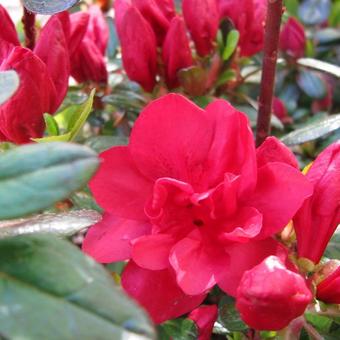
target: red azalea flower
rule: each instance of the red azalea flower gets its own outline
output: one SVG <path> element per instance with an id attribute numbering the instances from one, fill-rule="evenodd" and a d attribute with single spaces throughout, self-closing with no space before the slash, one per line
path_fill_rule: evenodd
<path id="1" fill-rule="evenodd" d="M 125 0 L 115 0 L 115 6 L 116 24 L 118 35 L 120 39 L 122 51 L 122 57 L 125 71 L 130 79 L 140 84 L 146 91 L 151 92 L 155 86 L 156 80 L 155 80 L 157 68 L 157 48 L 155 35 L 150 25 L 144 18 L 136 6 L 133 5 Z"/>
<path id="2" fill-rule="evenodd" d="M 33 138 L 41 137 L 44 130 L 44 123 L 43 114 L 47 112 L 52 114 L 57 110 L 66 94 L 70 69 L 68 53 L 65 37 L 61 23 L 56 16 L 52 16 L 43 28 L 33 52 L 20 46 L 15 27 L 4 7 L 0 6 L 0 71 L 13 69 L 18 73 L 20 80 L 20 85 L 18 90 L 7 102 L 0 106 L 0 140 L 18 143 L 28 143 Z"/>
<path id="3" fill-rule="evenodd" d="M 280 98 L 274 96 L 272 106 L 272 110 L 276 117 L 284 124 L 291 124 L 293 123 L 293 119 L 292 118 L 288 113 L 287 109 L 284 103 Z"/>
<path id="4" fill-rule="evenodd" d="M 199 334 L 198 340 L 209 340 L 211 339 L 211 335 L 215 321 L 217 320 L 218 314 L 218 309 L 216 305 L 203 306 L 203 305 L 198 308 L 194 310 L 189 314 L 188 318 L 195 322 L 197 326 Z"/>
<path id="5" fill-rule="evenodd" d="M 243 320 L 251 327 L 258 330 L 279 330 L 287 326 L 294 319 L 303 314 L 306 308 L 312 299 L 312 294 L 306 283 L 305 279 L 299 274 L 287 269 L 280 259 L 274 256 L 270 256 L 258 265 L 244 273 L 237 291 L 237 295 L 236 306 Z"/>
<path id="6" fill-rule="evenodd" d="M 295 58 L 300 58 L 304 55 L 305 51 L 305 47 L 306 41 L 305 33 L 303 25 L 297 20 L 291 16 L 283 27 L 280 36 L 280 41 L 279 46 L 281 50 L 285 52 L 289 55 Z"/>
<path id="7" fill-rule="evenodd" d="M 230 18 L 238 32 L 239 30 L 240 36 L 239 45 L 242 56 L 251 56 L 257 53 L 263 49 L 264 37 L 264 27 L 266 12 L 266 0 L 217 0 L 219 7 L 220 18 Z"/>
<path id="8" fill-rule="evenodd" d="M 177 87 L 179 84 L 177 74 L 179 70 L 193 65 L 193 60 L 186 31 L 184 22 L 182 18 L 177 16 L 172 19 L 167 35 L 164 42 L 162 54 L 165 66 L 166 72 L 166 79 L 168 87 L 171 88 Z"/>
<path id="9" fill-rule="evenodd" d="M 296 231 L 297 239 L 298 255 L 309 259 L 315 263 L 319 262 L 329 241 L 340 222 L 340 142 L 336 142 L 321 152 L 314 162 L 305 177 L 311 182 L 314 187 L 314 191 L 313 196 L 307 199 L 294 218 L 294 227 Z"/>
<path id="10" fill-rule="evenodd" d="M 219 24 L 219 15 L 216 0 L 184 0 L 182 5 L 184 18 L 196 47 L 197 53 L 201 56 L 206 56 L 212 52 Z"/>
<path id="11" fill-rule="evenodd" d="M 157 323 L 188 312 L 201 303 L 209 289 L 217 284 L 230 295 L 234 295 L 243 272 L 262 261 L 267 256 L 285 251 L 271 236 L 283 229 L 312 191 L 310 183 L 298 170 L 282 161 L 285 157 L 269 152 L 268 162 L 262 156 L 261 167 L 257 165 L 253 136 L 246 116 L 223 100 L 215 100 L 204 111 L 180 95 L 170 94 L 152 102 L 143 111 L 136 122 L 132 132 L 129 147 L 115 147 L 100 154 L 103 162 L 99 171 L 89 185 L 97 201 L 107 212 L 102 221 L 90 229 L 83 246 L 83 250 L 102 262 L 131 259 L 122 276 L 123 288 L 147 309 Z M 163 294 L 167 294 L 167 302 L 163 301 Z"/>
<path id="12" fill-rule="evenodd" d="M 325 265 L 327 273 L 323 273 L 326 277 L 317 285 L 317 293 L 316 295 L 318 299 L 327 303 L 334 304 L 340 304 L 340 270 L 339 261 L 332 260 Z"/>

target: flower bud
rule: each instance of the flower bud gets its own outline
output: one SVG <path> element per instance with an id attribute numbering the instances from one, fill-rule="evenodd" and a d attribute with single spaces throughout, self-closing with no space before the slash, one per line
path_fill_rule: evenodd
<path id="1" fill-rule="evenodd" d="M 303 56 L 305 51 L 306 38 L 304 28 L 301 23 L 294 18 L 290 17 L 284 26 L 281 32 L 280 37 L 280 49 L 285 52 L 289 55 L 295 58 L 299 58 Z"/>
<path id="2" fill-rule="evenodd" d="M 179 17 L 174 17 L 171 22 L 170 27 L 163 45 L 163 59 L 165 66 L 166 79 L 169 89 L 178 86 L 179 84 L 177 73 L 180 69 L 186 68 L 193 65 L 193 61 L 191 53 L 191 50 L 189 46 L 189 42 L 185 28 L 185 25 L 183 19 Z"/>
<path id="3" fill-rule="evenodd" d="M 189 314 L 188 318 L 195 322 L 197 326 L 199 335 L 197 340 L 210 340 L 213 327 L 218 315 L 218 309 L 216 305 L 205 305 L 207 306 L 202 305 L 194 310 Z"/>
<path id="4" fill-rule="evenodd" d="M 244 273 L 238 288 L 237 293 L 236 306 L 240 312 L 242 319 L 251 327 L 258 330 L 279 330 L 285 327 L 294 319 L 303 314 L 312 297 L 312 293 L 307 286 L 304 278 L 295 272 L 288 270 L 281 260 L 275 256 L 270 256 L 261 263 L 250 270 Z"/>
<path id="5" fill-rule="evenodd" d="M 183 14 L 187 25 L 191 34 L 191 36 L 195 44 L 197 52 L 200 56 L 205 56 L 211 53 L 213 49 L 213 44 L 215 40 L 218 28 L 219 22 L 219 15 L 216 0 L 183 0 Z"/>
<path id="6" fill-rule="evenodd" d="M 324 278 L 317 286 L 317 298 L 322 301 L 327 303 L 336 304 L 340 304 L 340 262 L 335 260 L 330 260 L 332 261 L 327 262 L 323 269 L 319 274 Z"/>

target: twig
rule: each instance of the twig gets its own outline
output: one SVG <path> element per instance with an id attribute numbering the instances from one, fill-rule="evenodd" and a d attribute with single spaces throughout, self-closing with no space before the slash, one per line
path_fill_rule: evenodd
<path id="1" fill-rule="evenodd" d="M 25 46 L 30 49 L 33 50 L 35 46 L 35 38 L 36 33 L 35 26 L 35 14 L 29 11 L 24 7 L 24 11 L 22 19 L 23 27 L 24 27 L 25 39 Z"/>
<path id="2" fill-rule="evenodd" d="M 258 146 L 263 142 L 270 132 L 270 124 L 273 94 L 274 90 L 275 74 L 278 51 L 280 28 L 282 13 L 283 9 L 282 4 L 282 0 L 268 0 L 267 12 L 265 28 L 264 56 L 262 70 L 262 75 L 260 92 L 259 103 L 259 108 L 257 122 L 256 142 Z"/>

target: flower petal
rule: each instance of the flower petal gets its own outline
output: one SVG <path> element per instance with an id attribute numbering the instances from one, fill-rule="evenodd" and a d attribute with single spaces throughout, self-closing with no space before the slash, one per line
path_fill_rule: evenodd
<path id="1" fill-rule="evenodd" d="M 136 168 L 131 158 L 127 147 L 114 147 L 102 153 L 100 156 L 103 162 L 100 167 L 99 170 L 90 183 L 90 187 L 99 205 L 107 211 L 119 217 L 130 219 L 143 220 L 147 220 L 144 210 L 144 205 L 152 193 L 152 183 L 143 177 Z"/>
<path id="2" fill-rule="evenodd" d="M 105 213 L 102 220 L 90 228 L 85 238 L 81 249 L 100 263 L 107 263 L 129 259 L 131 255 L 131 241 L 143 235 L 151 233 L 151 225 L 143 222 L 118 218 L 118 217 Z"/>
<path id="3" fill-rule="evenodd" d="M 193 320 L 196 324 L 199 330 L 199 335 L 198 340 L 210 340 L 211 338 L 213 328 L 214 324 L 217 319 L 218 315 L 218 309 L 216 305 L 210 305 L 204 306 L 202 305 L 196 309 L 191 312 L 188 317 L 189 319 Z"/>
<path id="4" fill-rule="evenodd" d="M 160 270 L 165 269 L 169 267 L 169 257 L 170 251 L 175 241 L 173 237 L 169 235 L 165 234 L 156 234 L 141 237 L 132 242 L 133 247 L 132 252 L 132 258 L 135 263 L 139 266 L 146 269 L 155 270 Z"/>
<path id="5" fill-rule="evenodd" d="M 221 248 L 212 243 L 205 242 L 200 232 L 196 230 L 176 244 L 173 248 L 170 255 L 170 262 L 176 273 L 178 283 L 184 292 L 191 295 L 202 294 L 214 286 L 219 280 L 224 270 L 227 266 L 229 262 L 229 255 Z"/>
<path id="6" fill-rule="evenodd" d="M 161 177 L 171 177 L 175 179 L 195 185 L 199 181 L 202 174 L 202 164 L 206 157 L 212 141 L 212 128 L 208 118 L 204 111 L 181 95 L 175 94 L 169 94 L 150 103 L 143 111 L 136 122 L 132 131 L 129 148 L 130 148 L 132 157 L 140 171 L 149 179 L 155 180 Z"/>
<path id="7" fill-rule="evenodd" d="M 282 245 L 273 239 L 269 238 L 264 240 L 245 243 L 235 243 L 228 246 L 227 251 L 230 256 L 230 261 L 229 265 L 225 267 L 223 275 L 217 283 L 219 287 L 229 295 L 236 296 L 236 290 L 244 272 L 250 269 L 261 262 L 267 257 L 271 255 L 276 255 L 285 259 L 286 251 Z"/>
<path id="8" fill-rule="evenodd" d="M 256 190 L 252 197 L 247 201 L 246 205 L 255 207 L 263 216 L 263 226 L 261 232 L 258 237 L 262 239 L 270 236 L 278 232 L 284 228 L 293 217 L 301 206 L 305 199 L 312 195 L 313 188 L 310 182 L 296 169 L 288 165 L 281 163 L 269 163 L 258 170 L 258 180 Z"/>
<path id="9" fill-rule="evenodd" d="M 20 44 L 16 30 L 15 26 L 13 22 L 6 9 L 0 4 L 0 39 L 3 40 L 7 41 L 9 43 L 14 45 L 15 46 L 20 46 Z"/>
<path id="10" fill-rule="evenodd" d="M 130 296 L 138 301 L 148 312 L 155 323 L 161 323 L 167 320 L 176 318 L 191 311 L 203 302 L 207 294 L 202 294 L 194 296 L 190 296 L 185 294 L 176 283 L 175 276 L 171 269 L 167 269 L 158 271 L 153 271 L 140 268 L 134 262 L 130 261 L 126 267 L 122 275 L 122 286 Z"/>

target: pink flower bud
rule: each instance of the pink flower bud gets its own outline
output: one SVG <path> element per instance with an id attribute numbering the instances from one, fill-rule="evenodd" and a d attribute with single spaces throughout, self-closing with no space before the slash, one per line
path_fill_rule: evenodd
<path id="1" fill-rule="evenodd" d="M 200 56 L 206 56 L 212 52 L 218 28 L 219 22 L 219 15 L 216 0 L 183 0 L 183 14 L 187 25 L 191 34 L 191 36 L 196 46 L 197 52 Z"/>
<path id="2" fill-rule="evenodd" d="M 194 310 L 189 314 L 188 318 L 195 322 L 197 326 L 199 333 L 199 335 L 198 340 L 210 340 L 213 327 L 218 315 L 218 309 L 216 305 L 203 306 L 203 305 Z"/>
<path id="3" fill-rule="evenodd" d="M 270 256 L 261 263 L 250 270 L 245 272 L 237 290 L 237 295 L 236 306 L 240 312 L 242 319 L 251 327 L 258 330 L 279 330 L 285 327 L 294 319 L 303 314 L 307 306 L 310 302 L 312 298 L 312 294 L 307 286 L 304 278 L 295 272 L 288 270 L 281 260 L 274 256 Z"/>
<path id="4" fill-rule="evenodd" d="M 306 38 L 305 35 L 304 28 L 300 22 L 295 19 L 296 18 L 290 17 L 282 29 L 280 36 L 280 49 L 285 52 L 289 55 L 295 58 L 299 58 L 303 56 L 305 51 Z"/>
<path id="5" fill-rule="evenodd" d="M 155 79 L 157 68 L 157 50 L 155 34 L 147 21 L 143 17 L 139 10 L 135 6 L 130 4 L 123 0 L 117 0 L 115 3 L 115 11 L 117 19 L 117 31 L 120 39 L 122 51 L 122 57 L 125 71 L 130 79 L 137 82 L 147 91 L 151 92 L 155 84 Z"/>
<path id="6" fill-rule="evenodd" d="M 193 65 L 193 61 L 191 53 L 191 50 L 189 46 L 189 42 L 185 28 L 185 25 L 183 19 L 179 17 L 176 17 L 172 19 L 170 27 L 163 45 L 163 59 L 165 66 L 166 80 L 170 89 L 179 85 L 177 74 L 179 70 Z"/>
<path id="7" fill-rule="evenodd" d="M 326 270 L 322 273 L 325 277 L 323 281 L 317 285 L 317 298 L 322 301 L 332 304 L 340 304 L 340 270 L 339 261 L 331 261 L 327 262 L 326 266 Z"/>
<path id="8" fill-rule="evenodd" d="M 340 222 L 340 142 L 336 142 L 325 149 L 316 159 L 306 175 L 307 179 L 311 182 L 314 187 L 314 192 L 312 196 L 306 200 L 294 218 L 294 227 L 296 231 L 298 252 L 299 256 L 307 258 L 315 263 L 319 262 L 329 241 Z"/>

